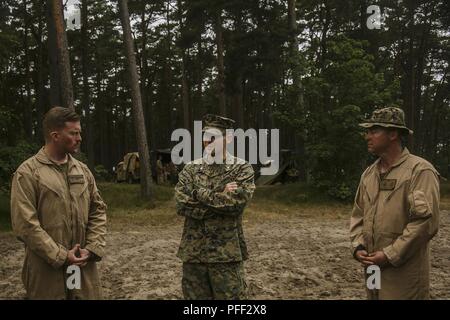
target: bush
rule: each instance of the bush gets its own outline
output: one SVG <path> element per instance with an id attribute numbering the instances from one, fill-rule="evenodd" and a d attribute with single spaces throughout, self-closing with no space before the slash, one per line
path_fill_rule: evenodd
<path id="1" fill-rule="evenodd" d="M 96 167 L 95 165 L 94 171 L 93 173 L 96 179 L 96 180 L 103 181 L 110 181 L 112 180 L 112 176 L 111 175 L 103 165 L 97 165 Z"/>
<path id="2" fill-rule="evenodd" d="M 357 106 L 348 105 L 334 110 L 318 119 L 315 120 L 314 131 L 311 132 L 311 137 L 306 146 L 309 162 L 308 162 L 313 185 L 321 191 L 325 192 L 336 199 L 345 200 L 351 200 L 356 190 L 359 181 L 366 155 L 364 141 L 361 137 L 361 131 L 358 125 L 360 121 L 360 110 Z"/>
<path id="3" fill-rule="evenodd" d="M 73 155 L 74 158 L 84 163 L 85 164 L 89 163 L 88 162 L 88 160 L 86 154 L 80 151 L 74 154 Z"/>
<path id="4" fill-rule="evenodd" d="M 12 176 L 12 175 L 21 163 L 32 156 L 38 151 L 39 147 L 38 145 L 30 142 L 21 141 L 15 146 L 5 146 L 0 144 L 0 192 L 2 191 L 5 193 L 9 194 L 9 188 Z"/>

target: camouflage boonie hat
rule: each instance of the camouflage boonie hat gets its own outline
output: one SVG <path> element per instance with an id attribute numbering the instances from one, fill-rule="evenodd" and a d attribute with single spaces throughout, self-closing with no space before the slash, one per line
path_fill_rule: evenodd
<path id="1" fill-rule="evenodd" d="M 408 132 L 409 134 L 413 134 L 413 131 L 406 127 L 405 120 L 405 115 L 403 110 L 399 108 L 393 107 L 385 107 L 387 108 L 378 109 L 373 112 L 371 118 L 367 120 L 363 123 L 358 124 L 362 127 L 366 128 L 370 128 L 374 126 L 397 128 L 402 129 Z"/>
<path id="2" fill-rule="evenodd" d="M 225 132 L 226 129 L 231 129 L 234 127 L 235 121 L 231 119 L 224 117 L 216 115 L 210 114 L 208 114 L 203 117 L 203 131 L 205 131 L 212 128 L 218 129 L 224 132 Z"/>

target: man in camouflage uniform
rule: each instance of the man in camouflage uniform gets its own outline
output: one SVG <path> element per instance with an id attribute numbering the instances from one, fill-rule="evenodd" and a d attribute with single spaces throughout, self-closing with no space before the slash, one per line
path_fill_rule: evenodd
<path id="1" fill-rule="evenodd" d="M 177 213 L 185 217 L 184 229 L 181 242 L 177 256 L 183 260 L 183 269 L 182 288 L 185 299 L 247 299 L 243 262 L 248 256 L 242 225 L 242 215 L 247 202 L 251 199 L 254 189 L 254 173 L 251 165 L 241 159 L 234 157 L 226 151 L 226 144 L 232 141 L 233 135 L 225 135 L 225 129 L 233 127 L 234 121 L 230 119 L 213 115 L 206 115 L 203 120 L 204 124 L 204 138 L 205 156 L 187 164 L 179 175 L 179 181 L 175 188 L 175 195 L 177 207 Z M 221 163 L 214 162 L 212 158 L 222 159 Z M 223 147 L 211 150 L 214 145 Z"/>
<path id="2" fill-rule="evenodd" d="M 367 129 L 366 139 L 368 144 L 368 151 L 380 157 L 362 175 L 351 216 L 350 229 L 353 256 L 366 268 L 372 265 L 380 266 L 381 273 L 381 289 L 367 289 L 368 299 L 429 299 L 429 242 L 438 231 L 439 217 L 439 174 L 431 164 L 422 158 L 410 154 L 407 148 L 403 148 L 401 140 L 413 132 L 405 126 L 403 110 L 391 107 L 374 111 L 372 117 L 360 125 Z"/>

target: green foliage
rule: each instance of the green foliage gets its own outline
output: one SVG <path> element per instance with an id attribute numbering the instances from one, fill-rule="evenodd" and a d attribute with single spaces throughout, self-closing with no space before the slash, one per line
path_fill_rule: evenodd
<path id="1" fill-rule="evenodd" d="M 0 105 L 0 144 L 3 143 L 7 144 L 6 143 L 10 140 L 11 140 L 11 135 L 15 134 L 14 133 L 14 128 L 17 132 L 17 127 L 20 127 L 17 115 L 11 110 L 9 110 L 4 106 Z"/>
<path id="2" fill-rule="evenodd" d="M 348 200 L 353 197 L 363 167 L 365 150 L 360 128 L 357 126 L 361 119 L 361 113 L 359 107 L 352 105 L 337 108 L 319 118 L 315 118 L 312 122 L 309 134 L 311 138 L 306 145 L 309 167 L 313 185 L 320 190 L 326 192 L 337 199 Z"/>
<path id="3" fill-rule="evenodd" d="M 0 144 L 0 230 L 10 230 L 10 204 L 9 200 L 11 179 L 14 172 L 23 161 L 34 155 L 39 148 L 36 144 L 20 141 L 16 146 L 7 146 L 1 143 Z"/>
<path id="4" fill-rule="evenodd" d="M 325 57 L 323 70 L 317 70 L 313 72 L 314 76 L 309 77 L 304 80 L 306 99 L 307 119 L 305 124 L 306 130 L 306 153 L 308 161 L 307 165 L 313 184 L 320 190 L 340 200 L 348 200 L 353 197 L 366 157 L 366 151 L 358 124 L 366 114 L 371 112 L 374 105 L 382 102 L 387 96 L 383 90 L 384 78 L 375 72 L 373 57 L 367 54 L 364 49 L 367 43 L 342 36 L 329 40 L 327 53 Z"/>
<path id="5" fill-rule="evenodd" d="M 220 14 L 224 60 L 224 87 L 227 115 L 238 120 L 242 119 L 244 128 L 280 128 L 280 147 L 293 149 L 299 157 L 302 178 L 308 176 L 322 192 L 340 199 L 351 199 L 356 178 L 363 169 L 366 152 L 356 126 L 361 117 L 369 115 L 375 107 L 395 103 L 413 112 L 415 136 L 412 152 L 427 158 L 448 176 L 450 139 L 449 123 L 450 117 L 448 82 L 449 44 L 447 31 L 449 26 L 448 4 L 443 0 L 415 2 L 408 6 L 385 2 L 382 7 L 385 14 L 385 25 L 379 30 L 367 30 L 365 23 L 364 3 L 350 1 L 296 0 L 296 26 L 290 25 L 287 1 L 197 0 L 130 0 L 129 5 L 149 143 L 153 150 L 171 147 L 170 135 L 173 129 L 185 126 L 184 117 L 189 113 L 188 121 L 199 120 L 206 112 L 218 112 L 218 70 L 217 19 Z M 127 152 L 136 151 L 136 143 L 120 22 L 116 1 L 87 1 L 87 29 L 67 31 L 76 110 L 82 115 L 84 153 L 95 145 L 95 152 L 90 157 L 91 162 L 101 166 L 94 174 L 100 179 L 108 179 L 105 170 L 111 170 Z M 18 164 L 14 148 L 21 140 L 38 141 L 43 113 L 50 107 L 49 95 L 51 66 L 48 57 L 48 36 L 45 1 L 21 1 L 5 0 L 0 3 L 0 140 L 1 156 L 0 185 L 7 185 L 12 168 Z M 86 78 L 87 88 L 82 87 Z M 414 16 L 414 23 L 408 22 Z"/>
<path id="6" fill-rule="evenodd" d="M 35 154 L 40 147 L 35 144 L 23 141 L 21 141 L 15 146 L 10 146 L 0 145 L 0 192 L 9 193 L 9 187 L 12 175 L 21 163 L 27 159 Z"/>
<path id="7" fill-rule="evenodd" d="M 110 181 L 112 180 L 112 176 L 111 175 L 106 168 L 102 165 L 97 165 L 96 167 L 95 165 L 94 171 L 93 173 L 97 181 Z"/>
<path id="8" fill-rule="evenodd" d="M 81 152 L 78 152 L 74 154 L 73 155 L 74 158 L 86 164 L 88 160 L 87 161 L 87 157 L 86 154 L 80 151 Z"/>

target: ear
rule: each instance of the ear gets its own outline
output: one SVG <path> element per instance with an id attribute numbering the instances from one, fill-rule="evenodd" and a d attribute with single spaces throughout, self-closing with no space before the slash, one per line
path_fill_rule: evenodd
<path id="1" fill-rule="evenodd" d="M 50 132 L 49 137 L 50 137 L 50 141 L 53 141 L 57 139 L 58 137 L 58 132 L 56 131 L 52 131 L 54 132 Z"/>
<path id="2" fill-rule="evenodd" d="M 401 140 L 400 139 L 400 134 L 398 130 L 391 130 L 393 131 L 389 131 L 389 138 L 392 142 L 393 141 L 397 139 Z"/>
<path id="3" fill-rule="evenodd" d="M 226 143 L 227 144 L 231 143 L 233 141 L 234 135 L 230 133 L 226 133 L 225 139 Z"/>

